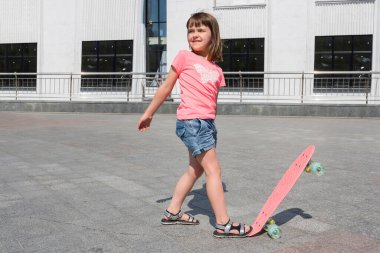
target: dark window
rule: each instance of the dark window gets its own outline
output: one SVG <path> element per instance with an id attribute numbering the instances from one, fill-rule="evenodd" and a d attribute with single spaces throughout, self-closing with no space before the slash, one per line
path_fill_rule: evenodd
<path id="1" fill-rule="evenodd" d="M 149 54 L 147 65 L 148 70 L 157 70 L 153 72 L 155 72 L 158 71 L 159 67 L 159 66 L 163 66 L 164 63 L 163 54 L 166 50 L 166 45 L 150 45 L 148 49 L 148 56 Z"/>
<path id="2" fill-rule="evenodd" d="M 146 43 L 147 41 L 146 50 L 146 72 L 163 73 L 167 71 L 166 47 L 167 27 L 166 20 L 167 22 L 167 0 L 146 0 Z M 158 74 L 154 74 L 155 77 Z M 151 84 L 147 84 L 148 86 Z"/>
<path id="3" fill-rule="evenodd" d="M 229 39 L 223 40 L 223 62 L 217 63 L 220 65 L 224 72 L 236 72 L 240 71 L 245 72 L 264 72 L 264 38 L 252 38 L 250 39 Z M 262 92 L 264 83 L 263 80 L 264 74 L 244 74 L 240 76 L 239 74 L 229 74 L 225 76 L 227 88 L 224 88 L 232 90 L 237 89 L 244 89 L 245 91 Z"/>
<path id="4" fill-rule="evenodd" d="M 315 58 L 314 71 L 371 71 L 372 67 L 372 35 L 349 35 L 347 36 L 327 36 L 315 37 Z M 317 74 L 314 78 L 314 92 L 369 92 L 371 85 L 371 76 L 363 74 L 335 74 L 331 75 L 321 74 Z"/>
<path id="5" fill-rule="evenodd" d="M 0 75 L 0 90 L 8 90 L 31 91 L 36 91 L 36 75 L 17 75 L 17 73 L 37 73 L 37 43 L 16 43 L 14 44 L 0 44 L 0 73 L 14 73 L 11 75 Z"/>
<path id="6" fill-rule="evenodd" d="M 132 72 L 133 50 L 133 40 L 125 40 L 121 41 L 82 41 L 82 72 L 95 72 L 98 74 L 92 75 L 82 75 L 81 91 L 125 91 L 130 89 L 131 77 L 128 75 L 100 75 L 97 73 L 106 72 Z"/>

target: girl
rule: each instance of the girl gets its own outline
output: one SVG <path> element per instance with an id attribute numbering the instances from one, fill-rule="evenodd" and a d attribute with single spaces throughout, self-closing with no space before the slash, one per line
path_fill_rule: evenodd
<path id="1" fill-rule="evenodd" d="M 181 212 L 181 206 L 197 179 L 205 172 L 207 194 L 216 218 L 216 229 L 212 235 L 219 237 L 246 237 L 252 229 L 250 226 L 231 222 L 227 212 L 221 177 L 221 169 L 216 155 L 217 132 L 214 122 L 216 115 L 216 105 L 219 86 L 225 86 L 224 76 L 221 69 L 214 62 L 222 60 L 222 43 L 220 38 L 218 22 L 211 14 L 200 12 L 192 15 L 186 23 L 188 34 L 187 38 L 191 51 L 180 51 L 173 61 L 166 80 L 157 91 L 152 101 L 138 122 L 138 129 L 143 132 L 149 129 L 154 114 L 171 92 L 178 78 L 180 83 L 181 93 L 181 101 L 177 111 L 176 134 L 182 140 L 189 150 L 189 166 L 187 170 L 180 178 L 176 185 L 172 199 L 161 221 L 163 225 L 174 224 L 196 225 L 200 222 L 190 215 Z"/>

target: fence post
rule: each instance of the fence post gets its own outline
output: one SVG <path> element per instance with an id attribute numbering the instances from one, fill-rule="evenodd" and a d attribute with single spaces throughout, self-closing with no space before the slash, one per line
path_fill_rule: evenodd
<path id="1" fill-rule="evenodd" d="M 17 102 L 18 98 L 18 80 L 16 72 L 15 74 L 15 99 Z"/>
<path id="2" fill-rule="evenodd" d="M 132 87 L 133 75 L 131 75 L 130 78 L 127 78 L 127 102 L 129 102 L 130 98 L 130 92 Z"/>
<path id="3" fill-rule="evenodd" d="M 72 99 L 72 91 L 73 79 L 73 75 L 74 74 L 70 73 L 70 80 L 69 95 L 69 100 L 71 103 Z"/>
<path id="4" fill-rule="evenodd" d="M 366 105 L 368 105 L 369 101 L 368 102 L 369 96 L 369 82 L 370 78 L 366 78 L 365 86 L 366 92 Z"/>
<path id="5" fill-rule="evenodd" d="M 145 72 L 145 76 L 146 77 L 142 76 L 141 81 L 142 97 L 142 101 L 146 100 L 145 99 L 146 93 L 145 95 L 146 91 L 145 90 L 147 79 L 148 78 L 146 73 Z"/>
<path id="6" fill-rule="evenodd" d="M 240 94 L 240 103 L 244 102 L 243 101 L 243 80 L 242 75 L 240 70 L 239 73 L 239 77 L 241 78 L 239 78 Z"/>
<path id="7" fill-rule="evenodd" d="M 304 72 L 302 72 L 301 85 L 301 103 L 304 103 L 304 97 L 305 83 Z"/>

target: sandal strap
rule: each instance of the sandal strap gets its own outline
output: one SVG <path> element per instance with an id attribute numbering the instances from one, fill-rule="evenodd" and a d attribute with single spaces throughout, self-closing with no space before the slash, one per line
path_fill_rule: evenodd
<path id="1" fill-rule="evenodd" d="M 231 223 L 230 218 L 227 223 L 223 225 L 219 224 L 216 224 L 215 227 L 217 229 L 223 230 L 225 234 L 226 233 L 230 233 L 229 232 L 232 226 L 232 221 Z"/>
<path id="2" fill-rule="evenodd" d="M 245 224 L 240 223 L 239 226 L 240 224 L 240 235 L 244 234 L 245 232 Z"/>
<path id="3" fill-rule="evenodd" d="M 239 225 L 235 226 L 234 227 L 233 222 L 230 221 L 230 218 L 229 221 L 225 224 L 224 225 L 216 224 L 215 228 L 218 229 L 223 230 L 225 234 L 229 234 L 231 230 L 235 230 L 239 231 L 239 235 L 243 235 L 245 232 L 245 224 L 239 223 Z"/>
<path id="4" fill-rule="evenodd" d="M 182 217 L 183 213 L 182 214 L 181 210 L 176 214 L 174 214 L 170 212 L 167 210 L 166 209 L 164 213 L 165 217 L 166 217 L 170 220 L 177 220 Z"/>

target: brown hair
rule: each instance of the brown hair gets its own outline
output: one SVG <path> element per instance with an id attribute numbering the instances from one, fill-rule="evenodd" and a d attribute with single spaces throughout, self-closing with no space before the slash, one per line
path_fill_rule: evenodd
<path id="1" fill-rule="evenodd" d="M 208 60 L 218 62 L 223 60 L 222 49 L 223 51 L 223 46 L 222 41 L 220 37 L 219 26 L 217 21 L 215 17 L 210 14 L 203 12 L 198 12 L 191 15 L 186 24 L 186 28 L 188 29 L 193 26 L 198 27 L 202 25 L 207 26 L 211 31 L 211 42 L 209 47 L 209 51 Z"/>

